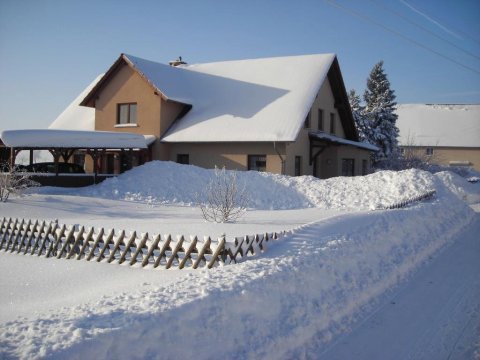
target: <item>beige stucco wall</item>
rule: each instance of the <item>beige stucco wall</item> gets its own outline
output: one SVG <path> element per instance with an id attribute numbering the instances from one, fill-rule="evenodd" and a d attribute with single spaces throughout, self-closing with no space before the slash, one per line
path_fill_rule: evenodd
<path id="1" fill-rule="evenodd" d="M 273 143 L 171 143 L 170 161 L 177 161 L 177 154 L 188 154 L 190 163 L 191 164 L 205 168 L 224 167 L 228 169 L 243 170 L 248 170 L 248 165 L 247 160 L 249 155 L 266 155 L 267 159 L 267 171 L 274 173 L 281 173 L 281 160 L 274 148 Z M 281 154 L 285 154 L 285 148 L 284 144 L 276 144 L 277 149 Z"/>
<path id="2" fill-rule="evenodd" d="M 135 133 L 145 135 L 154 135 L 159 139 L 167 130 L 183 109 L 185 105 L 165 100 L 139 74 L 130 68 L 127 64 L 123 64 L 117 72 L 110 79 L 98 94 L 98 97 L 95 102 L 95 130 L 104 131 L 114 131 Z M 117 125 L 117 105 L 123 103 L 137 103 L 137 124 Z M 152 159 L 167 160 L 170 158 L 170 146 L 157 140 L 151 147 L 152 155 Z"/>
<path id="3" fill-rule="evenodd" d="M 458 162 L 468 162 L 475 170 L 480 171 L 480 148 L 449 147 L 433 147 L 433 153 L 432 157 L 425 155 L 426 147 L 403 147 L 407 149 L 412 149 L 418 156 L 425 159 L 437 164 L 449 166 L 451 161 Z"/>
<path id="4" fill-rule="evenodd" d="M 341 123 L 339 114 L 335 108 L 335 102 L 331 88 L 328 80 L 325 80 L 317 95 L 310 111 L 310 127 L 301 129 L 297 139 L 294 143 L 291 143 L 286 146 L 287 151 L 286 174 L 293 176 L 295 169 L 295 156 L 301 156 L 302 160 L 301 169 L 301 175 L 313 175 L 313 165 L 309 165 L 309 141 L 308 132 L 314 130 L 318 130 L 319 109 L 323 109 L 324 132 L 331 133 L 330 124 L 330 113 L 335 113 L 335 136 L 344 138 L 345 134 Z M 339 175 L 335 173 L 331 166 L 327 166 L 324 168 L 317 167 L 317 176 L 324 178 Z M 336 153 L 335 149 L 329 148 L 322 153 L 316 161 L 320 161 L 326 154 L 330 159 Z"/>
<path id="5" fill-rule="evenodd" d="M 110 78 L 110 79 L 98 94 L 98 97 L 95 102 L 95 130 L 104 131 L 110 131 L 127 132 L 147 135 L 154 135 L 158 137 L 160 134 L 160 125 L 161 97 L 155 93 L 153 88 L 136 72 L 131 69 L 128 65 L 123 64 L 116 74 Z M 137 102 L 137 124 L 117 125 L 117 104 L 124 103 L 132 103 Z"/>

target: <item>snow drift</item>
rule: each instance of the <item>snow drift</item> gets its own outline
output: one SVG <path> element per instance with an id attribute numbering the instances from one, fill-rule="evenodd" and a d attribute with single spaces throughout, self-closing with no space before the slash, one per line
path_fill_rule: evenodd
<path id="1" fill-rule="evenodd" d="M 412 177 L 422 179 L 420 187 L 431 186 L 438 192 L 435 199 L 398 210 L 350 213 L 298 227 L 293 234 L 273 247 L 261 257 L 240 264 L 192 272 L 176 281 L 165 285 L 143 283 L 136 291 L 79 304 L 71 308 L 56 309 L 50 313 L 8 322 L 0 332 L 0 357 L 41 358 L 127 358 L 266 359 L 315 358 L 318 350 L 338 333 L 344 331 L 376 305 L 379 297 L 405 279 L 424 262 L 452 240 L 462 229 L 468 229 L 475 215 L 470 208 L 449 190 L 440 178 L 417 171 L 395 174 L 389 172 L 368 177 L 379 182 L 391 176 L 409 192 Z M 341 194 L 355 193 L 357 184 L 353 179 L 346 185 L 347 179 L 333 179 L 329 182 Z M 378 196 L 372 190 L 356 200 L 369 205 L 368 196 Z M 397 198 L 387 198 L 397 201 L 405 195 L 398 190 Z M 92 263 L 92 277 L 97 268 Z M 63 269 L 62 260 L 57 267 Z"/>
<path id="2" fill-rule="evenodd" d="M 249 208 L 260 210 L 297 209 L 311 207 L 327 209 L 364 210 L 380 208 L 418 196 L 435 189 L 434 176 L 427 172 L 412 169 L 399 172 L 391 171 L 384 171 L 361 177 L 341 177 L 324 180 L 309 176 L 292 177 L 252 171 L 239 171 L 237 177 L 239 184 L 244 185 L 250 197 Z M 171 162 L 152 161 L 94 186 L 78 190 L 51 189 L 39 189 L 40 192 L 57 193 L 134 201 L 146 202 L 152 204 L 164 204 L 191 205 L 197 202 L 198 194 L 202 194 L 213 175 L 213 170 L 204 169 L 191 165 L 182 165 Z"/>

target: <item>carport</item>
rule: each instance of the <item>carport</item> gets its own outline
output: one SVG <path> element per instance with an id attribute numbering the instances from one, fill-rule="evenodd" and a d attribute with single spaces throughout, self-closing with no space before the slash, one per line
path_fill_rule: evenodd
<path id="1" fill-rule="evenodd" d="M 56 169 L 55 174 L 34 174 L 34 179 L 43 185 L 64 186 L 84 186 L 99 182 L 114 174 L 107 174 L 102 160 L 109 154 L 124 159 L 131 159 L 126 163 L 139 165 L 151 160 L 151 154 L 149 146 L 157 139 L 152 135 L 143 135 L 121 132 L 82 131 L 47 129 L 37 129 L 33 130 L 7 130 L 0 133 L 0 140 L 9 151 L 9 159 L 10 169 L 14 168 L 17 155 L 22 151 L 30 151 L 30 164 L 33 164 L 33 150 L 46 150 L 52 154 Z M 68 163 L 72 161 L 74 154 L 88 155 L 91 159 L 91 170 L 86 174 L 59 174 L 58 164 L 60 161 Z M 121 173 L 129 168 L 119 167 L 117 173 Z"/>

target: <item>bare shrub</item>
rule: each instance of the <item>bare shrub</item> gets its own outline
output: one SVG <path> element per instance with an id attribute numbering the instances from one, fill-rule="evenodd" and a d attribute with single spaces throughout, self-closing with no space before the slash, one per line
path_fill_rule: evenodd
<path id="1" fill-rule="evenodd" d="M 236 171 L 226 171 L 225 168 L 220 169 L 216 167 L 213 177 L 206 187 L 203 196 L 197 195 L 197 199 L 203 197 L 204 201 L 198 201 L 204 219 L 210 222 L 224 223 L 225 222 L 233 222 L 242 216 L 246 210 L 249 198 L 244 185 L 239 187 L 237 180 L 237 175 Z"/>
<path id="2" fill-rule="evenodd" d="M 376 163 L 376 168 L 380 170 L 392 170 L 399 171 L 413 168 L 428 171 L 433 173 L 436 172 L 439 167 L 438 163 L 442 160 L 437 153 L 429 154 L 426 153 L 426 146 L 420 146 L 416 143 L 415 136 L 409 133 L 404 143 L 402 152 L 398 149 L 387 158 Z"/>
<path id="3" fill-rule="evenodd" d="M 39 184 L 31 179 L 31 174 L 14 168 L 13 169 L 7 164 L 2 164 L 0 174 L 0 202 L 6 202 L 11 194 L 19 196 L 23 195 L 25 190 L 30 187 L 39 186 Z"/>

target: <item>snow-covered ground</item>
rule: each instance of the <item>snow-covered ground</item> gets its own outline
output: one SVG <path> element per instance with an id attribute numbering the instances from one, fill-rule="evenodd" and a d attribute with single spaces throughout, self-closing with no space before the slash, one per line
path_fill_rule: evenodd
<path id="1" fill-rule="evenodd" d="M 191 206 L 212 173 L 196 167 L 157 162 L 141 167 L 97 186 L 74 191 L 54 188 L 37 189 L 35 194 L 0 204 L 0 216 L 51 219 L 64 223 L 160 233 L 207 235 L 227 234 L 227 238 L 260 232 L 294 229 L 291 235 L 275 243 L 262 255 L 237 264 L 202 270 L 171 270 L 131 268 L 126 266 L 82 261 L 50 259 L 0 252 L 0 358 L 139 358 L 243 359 L 340 358 L 354 354 L 356 359 L 451 358 L 480 358 L 480 281 L 479 242 L 480 216 L 473 211 L 480 201 L 480 184 L 471 184 L 451 173 L 432 174 L 416 170 L 400 172 L 381 172 L 363 177 L 320 180 L 309 177 L 293 178 L 249 172 L 239 174 L 253 198 L 246 216 L 235 224 L 212 224 L 204 222 L 197 207 Z M 436 190 L 435 198 L 398 210 L 374 210 L 430 191 Z"/>

